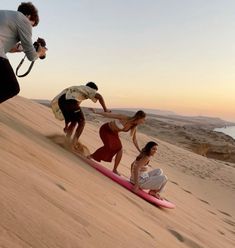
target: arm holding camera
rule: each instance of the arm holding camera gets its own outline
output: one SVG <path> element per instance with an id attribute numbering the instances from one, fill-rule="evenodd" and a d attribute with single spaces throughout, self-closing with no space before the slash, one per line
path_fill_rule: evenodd
<path id="1" fill-rule="evenodd" d="M 35 42 L 33 44 L 32 39 L 32 28 L 30 18 L 30 16 L 26 16 L 27 18 L 27 20 L 23 14 L 22 16 L 22 21 L 18 31 L 20 40 L 20 43 L 27 58 L 31 61 L 35 61 L 35 60 L 44 56 L 45 56 L 47 49 L 45 46 L 46 44 L 44 40 L 40 38 Z"/>
<path id="2" fill-rule="evenodd" d="M 46 55 L 46 51 L 48 50 L 44 45 L 44 47 L 39 44 L 36 51 L 37 51 L 38 55 L 39 58 L 47 56 Z M 21 44 L 21 42 L 19 42 L 8 52 L 12 53 L 16 53 L 23 52 L 24 50 Z"/>
<path id="3" fill-rule="evenodd" d="M 44 40 L 40 38 L 35 42 L 33 44 L 32 39 L 32 27 L 36 26 L 38 24 L 39 20 L 38 14 L 36 9 L 26 3 L 18 7 L 18 14 L 16 17 L 17 25 L 17 29 L 19 42 L 17 43 L 11 48 L 9 52 L 13 53 L 18 52 L 24 52 L 29 61 L 34 61 L 39 58 L 45 57 L 46 51 L 47 51 L 46 44 Z"/>
<path id="4" fill-rule="evenodd" d="M 34 51 L 37 55 L 37 56 L 34 61 L 33 59 L 28 69 L 25 73 L 20 75 L 18 72 L 25 59 L 25 57 L 29 54 L 25 51 L 24 51 L 26 55 L 25 56 L 21 61 L 17 67 L 16 70 L 16 75 L 19 77 L 24 77 L 29 74 L 33 66 L 35 61 L 39 56 L 40 59 L 44 59 L 46 56 L 46 50 L 47 52 L 46 44 L 45 40 L 41 38 L 38 38 L 36 42 L 33 43 Z M 28 57 L 29 61 L 31 58 L 32 57 Z"/>

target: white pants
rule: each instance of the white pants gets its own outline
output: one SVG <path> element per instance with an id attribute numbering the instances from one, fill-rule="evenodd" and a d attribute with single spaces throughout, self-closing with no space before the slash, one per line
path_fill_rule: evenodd
<path id="1" fill-rule="evenodd" d="M 163 173 L 162 169 L 158 169 L 160 168 L 156 169 L 155 169 L 147 173 L 148 175 L 149 176 L 144 178 L 140 177 L 139 180 L 139 184 L 140 188 L 144 189 L 157 190 L 158 192 L 162 192 L 166 184 L 168 179 Z"/>

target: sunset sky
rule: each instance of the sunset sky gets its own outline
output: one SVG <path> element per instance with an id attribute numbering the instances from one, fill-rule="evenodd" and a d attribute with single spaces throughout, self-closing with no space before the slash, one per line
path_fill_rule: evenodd
<path id="1" fill-rule="evenodd" d="M 21 87 L 20 95 L 29 98 L 51 99 L 67 86 L 84 84 L 89 81 L 93 81 L 97 83 L 100 92 L 104 97 L 109 108 L 115 107 L 148 108 L 174 111 L 179 114 L 190 115 L 202 115 L 220 117 L 227 120 L 235 121 L 235 0 L 108 0 L 38 0 L 33 2 L 39 10 L 40 21 L 39 25 L 33 29 L 33 39 L 36 40 L 38 36 L 46 39 L 48 48 L 47 58 L 43 60 L 37 60 L 30 74 L 26 77 L 19 80 Z M 0 8 L 16 10 L 21 1 L 0 0 Z M 12 54 L 8 56 L 14 70 L 24 54 Z M 87 100 L 82 106 L 97 106 Z M 25 71 L 27 67 L 22 67 L 21 73 Z M 30 63 L 26 61 L 26 66 Z"/>

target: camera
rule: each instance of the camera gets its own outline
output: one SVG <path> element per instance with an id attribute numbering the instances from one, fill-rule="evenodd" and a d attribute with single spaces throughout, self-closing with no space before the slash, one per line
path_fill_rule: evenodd
<path id="1" fill-rule="evenodd" d="M 42 47 L 46 47 L 46 43 L 44 39 L 42 38 L 38 38 L 37 41 L 34 42 L 33 45 L 36 51 L 38 51 L 40 44 L 41 46 Z M 45 59 L 46 55 L 39 57 L 41 59 Z"/>
<path id="2" fill-rule="evenodd" d="M 19 69 L 23 63 L 25 59 L 26 55 L 25 56 L 21 61 L 17 67 L 16 70 L 16 75 L 19 77 L 24 77 L 29 74 L 29 73 L 31 70 L 33 66 L 35 61 L 31 61 L 31 63 L 26 73 L 25 73 L 21 75 L 18 74 Z M 36 42 L 33 43 L 33 45 L 36 51 L 38 51 L 39 47 L 39 46 L 44 47 L 46 47 L 46 43 L 44 39 L 40 38 L 38 38 Z M 46 55 L 42 56 L 38 57 L 41 59 L 45 59 Z"/>

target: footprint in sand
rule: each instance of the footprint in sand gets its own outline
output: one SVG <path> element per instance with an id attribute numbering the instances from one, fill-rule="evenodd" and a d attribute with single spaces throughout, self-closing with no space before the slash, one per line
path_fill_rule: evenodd
<path id="1" fill-rule="evenodd" d="M 231 215 L 223 211 L 219 210 L 218 211 L 224 215 L 228 216 L 229 217 L 233 217 Z"/>
<path id="2" fill-rule="evenodd" d="M 225 235 L 225 233 L 219 230 L 217 230 L 221 235 Z"/>
<path id="3" fill-rule="evenodd" d="M 214 215 L 218 215 L 212 211 L 208 210 L 208 212 Z"/>
<path id="4" fill-rule="evenodd" d="M 194 241 L 182 235 L 178 232 L 172 229 L 168 229 L 169 232 L 178 240 L 186 245 L 191 248 L 202 248 L 204 247 L 200 245 Z"/>
<path id="5" fill-rule="evenodd" d="M 170 182 L 176 185 L 179 185 L 177 182 L 173 181 L 170 180 Z"/>
<path id="6" fill-rule="evenodd" d="M 233 227 L 235 227 L 235 222 L 231 220 L 227 219 L 224 219 L 223 221 L 228 224 L 232 226 Z"/>
<path id="7" fill-rule="evenodd" d="M 192 192 L 184 189 L 182 187 L 183 191 L 185 191 L 187 193 L 192 194 Z"/>
<path id="8" fill-rule="evenodd" d="M 56 183 L 56 187 L 57 186 L 64 191 L 67 191 L 66 188 L 62 185 L 58 183 Z"/>
<path id="9" fill-rule="evenodd" d="M 206 203 L 208 205 L 210 205 L 210 203 L 202 199 L 198 198 L 201 202 Z"/>
<path id="10" fill-rule="evenodd" d="M 223 223 L 224 222 L 229 225 L 231 226 L 231 227 L 227 228 L 225 229 L 227 230 L 233 234 L 234 236 L 235 234 L 234 228 L 235 226 L 235 222 L 231 220 L 227 219 L 223 219 Z M 231 231 L 230 229 L 232 226 L 233 231 L 232 229 Z"/>

